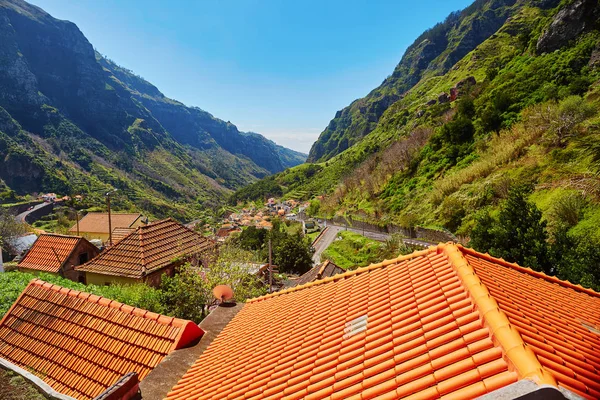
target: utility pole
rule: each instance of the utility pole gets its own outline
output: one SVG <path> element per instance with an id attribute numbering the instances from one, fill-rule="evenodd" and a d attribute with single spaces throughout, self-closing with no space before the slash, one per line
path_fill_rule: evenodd
<path id="1" fill-rule="evenodd" d="M 271 239 L 269 236 L 269 243 L 268 241 L 269 251 L 269 293 L 273 292 L 272 291 L 272 280 L 273 276 L 272 257 L 272 252 Z"/>
<path id="2" fill-rule="evenodd" d="M 110 196 L 113 192 L 114 193 L 119 189 L 115 189 L 106 193 L 107 200 L 108 214 L 109 236 L 109 245 L 112 246 L 112 233 L 111 214 Z"/>
<path id="3" fill-rule="evenodd" d="M 79 225 L 79 212 L 76 208 L 75 213 L 76 211 L 76 220 L 77 232 L 77 236 L 81 235 L 80 234 Z"/>

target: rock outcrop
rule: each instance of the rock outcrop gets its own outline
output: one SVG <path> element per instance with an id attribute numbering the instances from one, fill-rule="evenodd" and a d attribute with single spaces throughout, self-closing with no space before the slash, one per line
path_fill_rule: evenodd
<path id="1" fill-rule="evenodd" d="M 551 23 L 544 31 L 538 40 L 536 47 L 538 53 L 550 52 L 558 49 L 566 45 L 572 40 L 585 31 L 599 27 L 600 13 L 600 3 L 596 0 L 576 0 L 567 5 L 558 12 Z"/>

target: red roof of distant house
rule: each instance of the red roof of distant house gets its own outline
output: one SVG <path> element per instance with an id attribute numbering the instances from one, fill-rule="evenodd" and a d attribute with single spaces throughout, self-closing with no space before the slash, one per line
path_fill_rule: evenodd
<path id="1" fill-rule="evenodd" d="M 90 399 L 101 393 L 128 372 L 136 372 L 141 380 L 171 351 L 187 346 L 203 335 L 202 331 L 194 322 L 163 316 L 94 295 L 57 286 L 35 279 L 29 284 L 0 322 L 0 357 L 9 361 L 36 375 L 58 392 L 77 398 Z"/>
<path id="2" fill-rule="evenodd" d="M 77 247 L 80 242 L 88 240 L 81 237 L 55 234 L 41 234 L 32 246 L 23 259 L 19 262 L 18 267 L 54 273 L 58 273 L 72 253 Z"/>
<path id="3" fill-rule="evenodd" d="M 167 219 L 139 227 L 94 259 L 87 263 L 77 267 L 75 270 L 95 273 L 136 278 L 141 278 L 150 273 L 172 264 L 178 258 L 199 254 L 213 247 L 214 243 L 206 238 L 171 219 Z"/>
<path id="4" fill-rule="evenodd" d="M 600 337 L 581 323 L 600 326 L 600 294 L 453 244 L 446 244 L 250 300 L 238 313 L 170 392 L 166 399 L 230 399 L 239 397 L 257 399 L 384 399 L 475 398 L 524 379 L 556 387 L 561 386 L 588 398 L 600 397 Z"/>
<path id="5" fill-rule="evenodd" d="M 79 222 L 79 232 L 108 234 L 109 232 L 108 213 L 87 213 Z M 142 218 L 142 215 L 138 213 L 111 213 L 111 228 L 130 228 L 138 219 Z M 69 232 L 77 232 L 77 223 L 69 229 Z"/>

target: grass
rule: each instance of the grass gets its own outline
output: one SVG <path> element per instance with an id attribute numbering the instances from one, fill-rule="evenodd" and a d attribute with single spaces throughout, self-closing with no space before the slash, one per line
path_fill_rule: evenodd
<path id="1" fill-rule="evenodd" d="M 321 259 L 331 261 L 343 269 L 352 269 L 367 265 L 378 260 L 381 247 L 381 243 L 363 236 L 357 233 L 349 231 L 340 231 L 336 239 L 322 254 Z"/>
<path id="2" fill-rule="evenodd" d="M 314 231 L 316 232 L 309 233 L 305 236 L 311 241 L 311 243 L 318 237 L 321 232 L 322 231 Z"/>
<path id="3" fill-rule="evenodd" d="M 42 394 L 38 392 L 36 388 L 21 376 L 11 371 L 0 369 L 0 398 L 6 400 L 45 400 L 45 398 Z"/>

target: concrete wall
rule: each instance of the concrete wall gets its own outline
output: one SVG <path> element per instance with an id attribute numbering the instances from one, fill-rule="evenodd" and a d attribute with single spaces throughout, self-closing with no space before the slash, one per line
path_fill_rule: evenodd
<path id="1" fill-rule="evenodd" d="M 30 224 L 38 220 L 42 217 L 52 213 L 54 208 L 54 203 L 46 203 L 45 205 L 37 209 L 33 210 L 25 217 L 25 221 Z"/>
<path id="2" fill-rule="evenodd" d="M 87 253 L 87 260 L 86 262 L 98 256 L 100 252 L 97 247 L 86 241 L 81 241 L 77 247 L 73 252 L 64 265 L 63 274 L 64 277 L 73 281 L 79 282 L 80 272 L 75 270 L 74 267 L 81 265 L 80 260 L 80 255 Z"/>
<path id="3" fill-rule="evenodd" d="M 142 282 L 141 280 L 130 278 L 118 276 L 108 275 L 99 274 L 90 272 L 84 272 L 85 276 L 85 284 L 92 284 L 101 286 L 113 284 L 130 285 Z"/>
<path id="4" fill-rule="evenodd" d="M 177 264 L 171 264 L 165 268 L 161 269 L 150 274 L 144 279 L 144 282 L 150 286 L 155 287 L 160 286 L 161 282 L 161 278 L 164 273 L 171 277 L 174 275 Z"/>
<path id="5" fill-rule="evenodd" d="M 56 391 L 41 379 L 35 375 L 10 362 L 7 360 L 0 358 L 0 368 L 8 370 L 20 375 L 35 387 L 41 395 L 42 394 L 46 399 L 53 400 L 76 400 L 69 396 L 60 393 Z"/>

